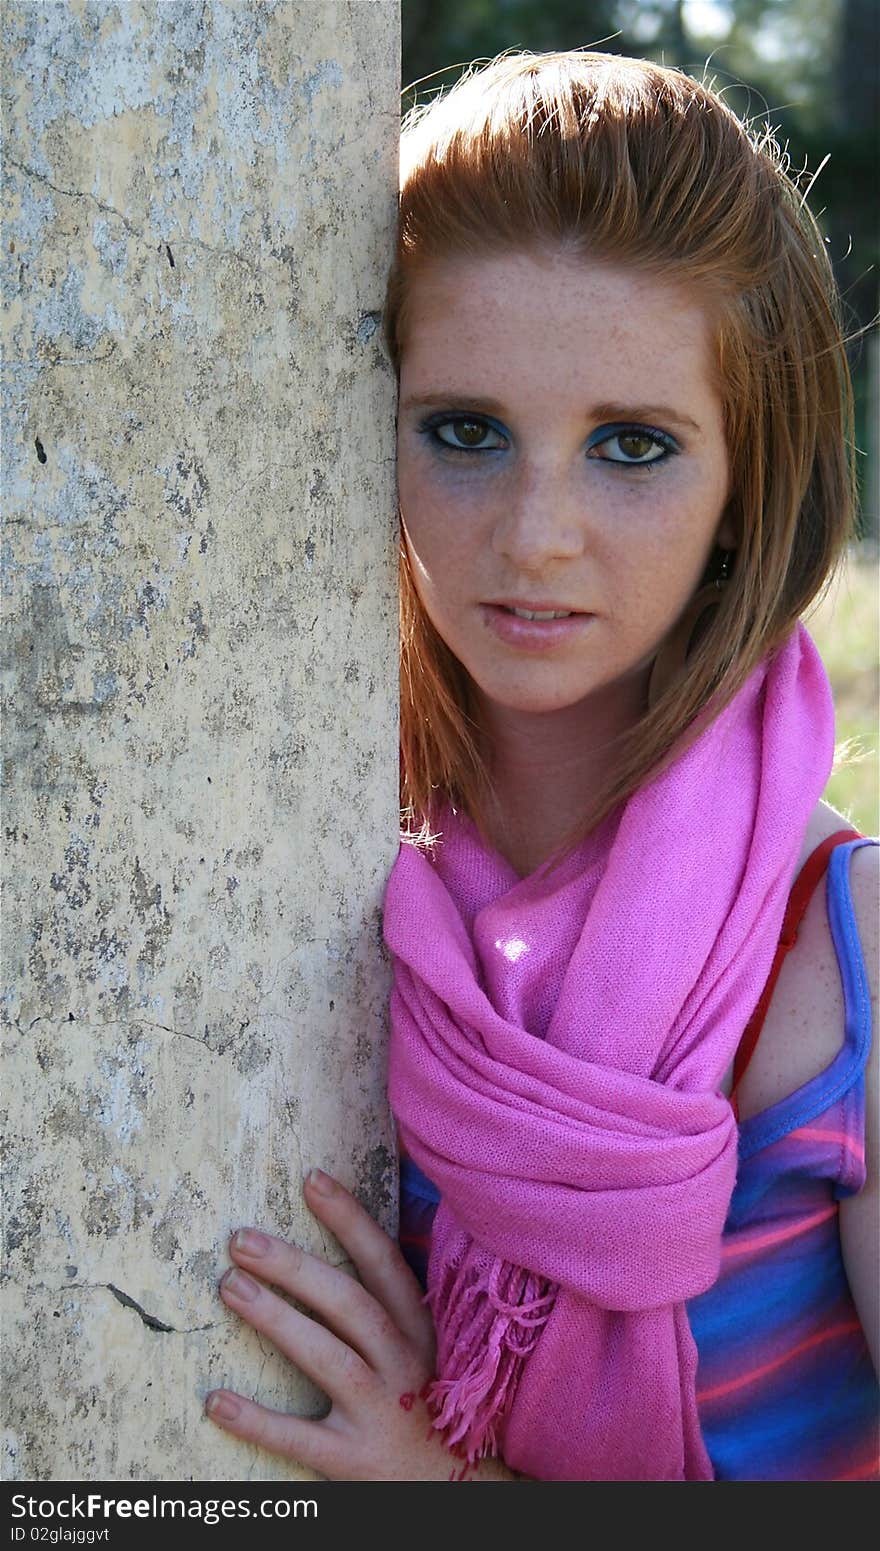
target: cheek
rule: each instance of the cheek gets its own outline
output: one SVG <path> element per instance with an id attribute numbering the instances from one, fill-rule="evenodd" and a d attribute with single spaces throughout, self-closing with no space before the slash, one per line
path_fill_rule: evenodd
<path id="1" fill-rule="evenodd" d="M 478 504 L 447 476 L 426 463 L 424 456 L 403 454 L 398 459 L 398 491 L 401 517 L 411 550 L 433 578 L 452 572 L 463 563 L 465 557 L 472 557 L 480 545 Z"/>
<path id="2" fill-rule="evenodd" d="M 446 591 L 446 568 L 444 562 L 449 546 L 444 541 L 444 526 L 442 510 L 430 499 L 421 482 L 409 479 L 405 468 L 399 477 L 400 518 L 409 559 L 410 569 L 415 589 L 423 605 L 432 615 L 432 593 Z"/>
<path id="3" fill-rule="evenodd" d="M 629 617 L 652 627 L 678 614 L 698 587 L 713 548 L 723 502 L 716 489 L 702 483 L 698 489 L 681 484 L 664 489 L 646 490 L 637 502 L 629 502 L 617 512 L 613 528 L 606 528 L 604 556 L 611 596 L 616 596 Z"/>
<path id="4" fill-rule="evenodd" d="M 398 446 L 397 467 L 397 483 L 401 517 L 411 540 L 415 542 L 429 522 L 429 512 L 433 504 L 430 489 L 425 477 L 422 460 L 404 441 Z"/>

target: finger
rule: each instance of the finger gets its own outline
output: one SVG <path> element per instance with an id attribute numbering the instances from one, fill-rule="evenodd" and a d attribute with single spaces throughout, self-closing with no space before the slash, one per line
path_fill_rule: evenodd
<path id="1" fill-rule="evenodd" d="M 336 1402 L 345 1407 L 374 1384 L 374 1374 L 363 1358 L 322 1325 L 291 1307 L 287 1302 L 237 1267 L 224 1274 L 219 1288 L 224 1302 L 254 1328 L 267 1335 L 282 1352 Z"/>
<path id="2" fill-rule="evenodd" d="M 344 1434 L 324 1420 L 319 1422 L 296 1417 L 267 1408 L 231 1391 L 216 1390 L 209 1393 L 205 1401 L 205 1412 L 209 1419 L 226 1431 L 244 1440 L 336 1479 L 350 1479 L 354 1465 L 351 1443 Z"/>
<path id="3" fill-rule="evenodd" d="M 283 1289 L 316 1313 L 342 1341 L 357 1351 L 365 1361 L 378 1371 L 387 1368 L 389 1357 L 400 1359 L 411 1353 L 410 1344 L 380 1302 L 347 1272 L 280 1239 L 251 1229 L 238 1230 L 230 1242 L 230 1254 L 235 1263 L 267 1282 Z"/>
<path id="4" fill-rule="evenodd" d="M 397 1327 L 414 1343 L 427 1362 L 433 1359 L 433 1327 L 430 1315 L 424 1305 L 421 1287 L 395 1241 L 379 1226 L 345 1188 L 321 1170 L 312 1169 L 304 1182 L 304 1190 L 308 1206 L 334 1234 L 352 1259 L 363 1285 L 384 1307 Z"/>

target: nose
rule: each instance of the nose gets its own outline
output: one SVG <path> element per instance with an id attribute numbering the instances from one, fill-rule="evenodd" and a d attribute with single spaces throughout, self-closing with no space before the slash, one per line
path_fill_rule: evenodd
<path id="1" fill-rule="evenodd" d="M 559 561 L 575 559 L 583 553 L 585 537 L 585 516 L 575 499 L 564 474 L 551 468 L 539 469 L 522 466 L 504 492 L 504 503 L 494 527 L 492 545 L 494 552 L 524 573 L 538 574 Z"/>

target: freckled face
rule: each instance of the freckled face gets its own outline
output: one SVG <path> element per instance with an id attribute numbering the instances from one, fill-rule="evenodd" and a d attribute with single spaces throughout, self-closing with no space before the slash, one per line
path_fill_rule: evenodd
<path id="1" fill-rule="evenodd" d="M 412 282 L 401 366 L 398 465 L 401 512 L 416 590 L 437 631 L 494 707 L 550 713 L 568 708 L 617 683 L 645 683 L 652 658 L 695 590 L 715 542 L 731 548 L 736 541 L 724 517 L 730 479 L 719 394 L 713 380 L 711 318 L 691 292 L 625 268 L 556 254 L 516 254 L 435 262 Z"/>

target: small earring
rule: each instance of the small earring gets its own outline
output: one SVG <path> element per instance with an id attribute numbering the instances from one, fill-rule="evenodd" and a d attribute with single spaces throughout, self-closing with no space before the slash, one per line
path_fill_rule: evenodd
<path id="1" fill-rule="evenodd" d="M 733 551 L 721 550 L 716 565 L 716 576 L 698 590 L 670 634 L 663 643 L 654 660 L 648 683 L 647 700 L 649 711 L 684 669 L 698 627 L 707 613 L 716 609 L 720 603 L 732 569 Z"/>

